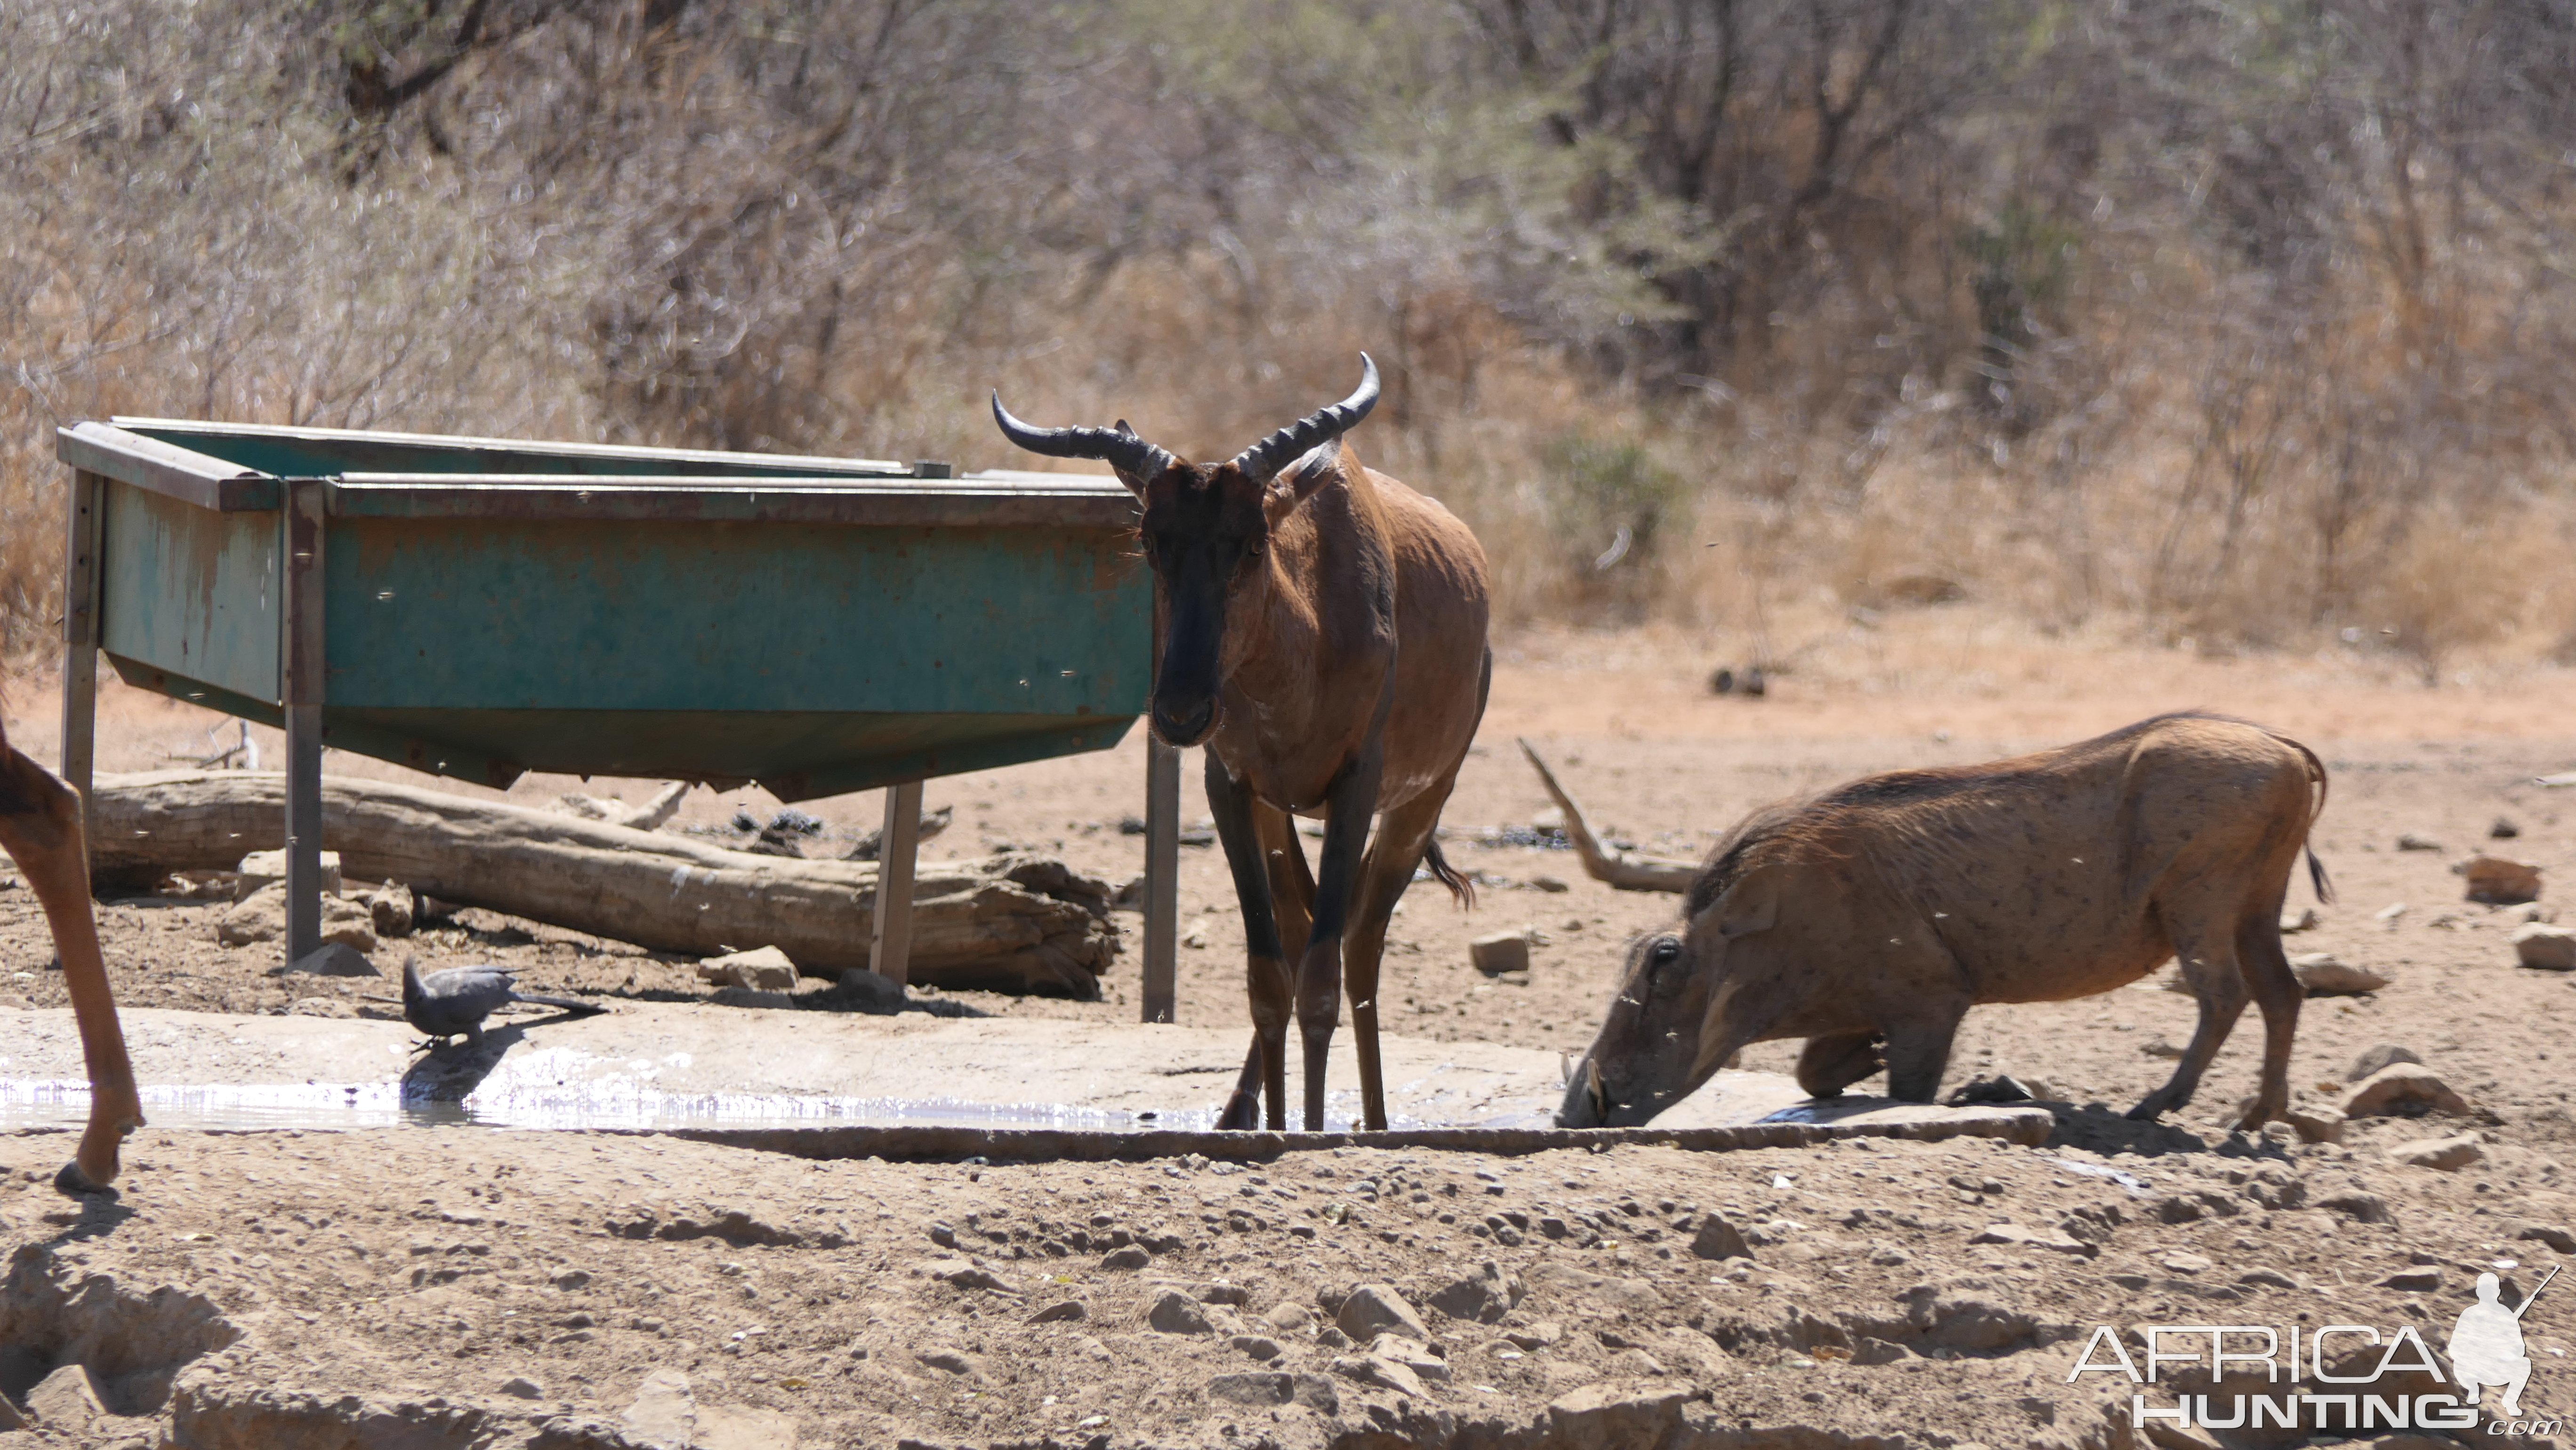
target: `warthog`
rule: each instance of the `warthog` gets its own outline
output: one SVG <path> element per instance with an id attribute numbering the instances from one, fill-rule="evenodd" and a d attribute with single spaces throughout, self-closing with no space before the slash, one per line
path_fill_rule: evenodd
<path id="1" fill-rule="evenodd" d="M 2195 713 L 2159 716 L 2086 742 L 2002 762 L 1880 775 L 1756 812 L 1717 847 L 1687 893 L 1682 925 L 1635 944 L 1618 995 L 1568 1091 L 1558 1121 L 1568 1127 L 1640 1125 L 1695 1090 L 1747 1043 L 1805 1037 L 1796 1080 L 1813 1096 L 1831 1096 L 1885 1066 L 1892 1097 L 1924 1103 L 1936 1094 L 1960 1019 L 1974 1004 L 2069 1000 L 2123 987 L 2177 956 L 2199 1004 L 2198 1028 L 2171 1079 L 2128 1114 L 2147 1119 L 2185 1104 L 2251 996 L 2263 1012 L 2266 1035 L 2260 1090 L 2240 1126 L 2253 1129 L 2287 1108 L 2287 1066 L 2303 994 L 2280 945 L 2279 916 L 2291 874 L 2326 795 L 2324 767 L 2306 747 L 2252 723 Z M 2308 852 L 2312 885 L 2322 901 L 2332 897 L 2322 865 Z"/>

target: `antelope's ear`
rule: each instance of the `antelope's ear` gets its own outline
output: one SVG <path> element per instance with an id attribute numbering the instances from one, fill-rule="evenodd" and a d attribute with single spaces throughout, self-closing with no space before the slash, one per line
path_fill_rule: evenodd
<path id="1" fill-rule="evenodd" d="M 1328 440 L 1290 463 L 1275 476 L 1265 491 L 1264 510 L 1268 522 L 1274 526 L 1330 484 L 1343 476 L 1344 456 L 1340 438 Z"/>

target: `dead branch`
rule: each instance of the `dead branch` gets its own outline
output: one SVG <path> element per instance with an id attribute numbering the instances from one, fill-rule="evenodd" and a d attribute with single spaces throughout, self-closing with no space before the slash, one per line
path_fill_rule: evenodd
<path id="1" fill-rule="evenodd" d="M 1701 869 L 1699 863 L 1606 850 L 1589 828 L 1581 810 L 1528 741 L 1522 739 L 1517 742 L 1539 776 L 1550 797 L 1565 817 L 1565 828 L 1589 875 L 1620 890 L 1684 893 Z"/>

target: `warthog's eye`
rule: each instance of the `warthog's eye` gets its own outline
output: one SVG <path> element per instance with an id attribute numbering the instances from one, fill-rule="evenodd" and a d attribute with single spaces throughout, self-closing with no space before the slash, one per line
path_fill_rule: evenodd
<path id="1" fill-rule="evenodd" d="M 1649 949 L 1647 963 L 1650 971 L 1656 971 L 1670 965 L 1679 959 L 1682 950 L 1681 943 L 1676 939 L 1668 936 L 1657 939 Z"/>

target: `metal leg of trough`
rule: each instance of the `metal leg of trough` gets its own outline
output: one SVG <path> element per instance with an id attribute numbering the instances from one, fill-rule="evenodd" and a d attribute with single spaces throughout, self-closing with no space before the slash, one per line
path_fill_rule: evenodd
<path id="1" fill-rule="evenodd" d="M 1177 876 L 1180 750 L 1149 736 L 1144 939 L 1141 1020 L 1147 1023 L 1173 1023 L 1176 1019 Z"/>
<path id="2" fill-rule="evenodd" d="M 914 780 L 887 788 L 879 857 L 879 887 L 874 915 L 870 969 L 900 986 L 908 982 L 908 961 L 912 936 L 912 914 L 923 784 Z"/>
<path id="3" fill-rule="evenodd" d="M 292 965 L 320 947 L 322 818 L 322 717 L 324 656 L 322 511 L 326 484 L 321 480 L 290 480 L 288 485 L 281 646 L 281 692 L 286 734 L 286 870 L 287 910 L 286 961 Z"/>
<path id="4" fill-rule="evenodd" d="M 96 849 L 87 828 L 87 810 L 93 779 L 98 641 L 99 556 L 105 481 L 97 474 L 75 470 L 68 500 L 63 633 L 66 649 L 63 679 L 60 772 L 78 795 L 83 815 L 84 841 Z"/>

